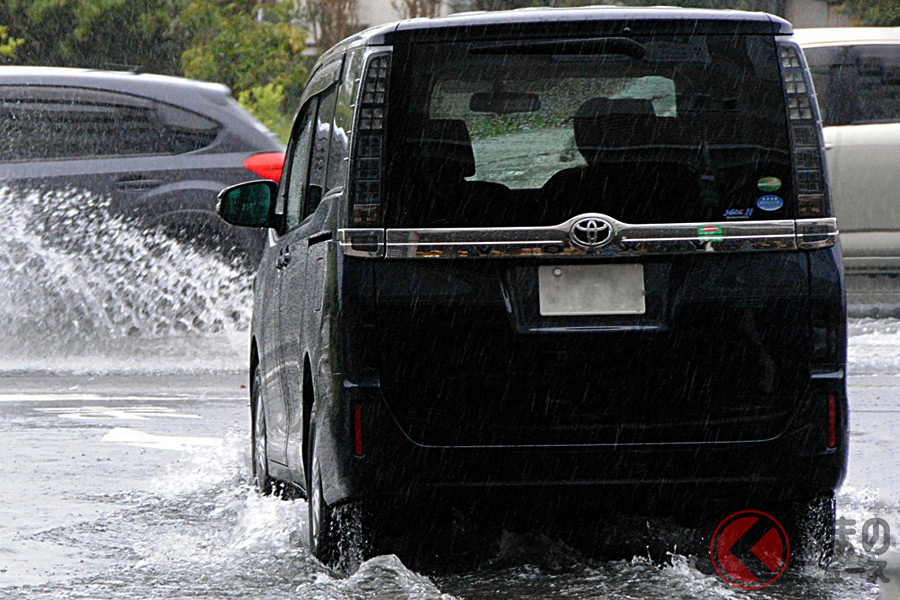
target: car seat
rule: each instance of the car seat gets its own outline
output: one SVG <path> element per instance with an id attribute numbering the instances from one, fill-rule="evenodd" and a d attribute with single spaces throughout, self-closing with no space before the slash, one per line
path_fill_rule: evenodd
<path id="1" fill-rule="evenodd" d="M 696 176 L 692 168 L 679 161 L 678 156 L 683 154 L 683 147 L 679 148 L 679 123 L 675 117 L 660 117 L 656 115 L 651 100 L 632 98 L 617 99 L 598 97 L 584 102 L 576 112 L 573 125 L 576 145 L 587 164 L 558 172 L 543 186 L 542 193 L 548 200 L 560 204 L 559 221 L 587 212 L 599 212 L 627 222 L 646 222 L 678 220 L 677 209 L 696 188 Z"/>
<path id="2" fill-rule="evenodd" d="M 449 227 L 470 226 L 493 226 L 502 224 L 502 216 L 494 214 L 492 210 L 501 210 L 510 193 L 510 189 L 499 183 L 465 180 L 476 173 L 475 157 L 466 124 L 463 120 L 432 119 L 425 121 L 420 128 L 416 128 L 406 137 L 407 157 L 415 163 L 404 171 L 414 178 L 410 186 L 403 185 L 411 196 L 405 194 L 404 207 L 408 210 L 400 217 L 403 223 L 412 226 Z"/>

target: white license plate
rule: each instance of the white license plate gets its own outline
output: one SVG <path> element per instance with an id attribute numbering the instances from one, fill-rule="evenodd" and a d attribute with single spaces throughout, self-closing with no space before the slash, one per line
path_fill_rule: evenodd
<path id="1" fill-rule="evenodd" d="M 639 314 L 645 313 L 645 293 L 643 264 L 605 264 L 601 265 L 583 265 L 539 266 L 539 285 L 540 314 L 545 316 Z"/>

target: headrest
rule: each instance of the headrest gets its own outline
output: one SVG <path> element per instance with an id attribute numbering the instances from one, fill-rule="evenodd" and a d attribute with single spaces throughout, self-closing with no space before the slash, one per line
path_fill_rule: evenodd
<path id="1" fill-rule="evenodd" d="M 592 162 L 598 158 L 598 152 L 645 145 L 654 141 L 656 134 L 661 132 L 660 126 L 663 122 L 671 120 L 664 117 L 656 117 L 651 100 L 632 98 L 615 99 L 599 97 L 587 101 L 581 105 L 575 115 L 574 126 L 575 141 L 579 150 L 588 162 Z"/>
<path id="2" fill-rule="evenodd" d="M 415 158 L 434 164 L 439 164 L 440 173 L 434 174 L 439 177 L 453 177 L 461 179 L 472 175 L 476 172 L 474 156 L 467 127 L 464 121 L 460 120 L 440 119 L 426 120 L 424 126 L 419 133 L 408 138 L 409 143 L 414 146 Z"/>

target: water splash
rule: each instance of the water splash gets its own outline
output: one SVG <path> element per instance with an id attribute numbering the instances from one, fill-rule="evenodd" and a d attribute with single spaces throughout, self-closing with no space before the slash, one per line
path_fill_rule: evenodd
<path id="1" fill-rule="evenodd" d="M 153 340 L 247 331 L 251 306 L 250 273 L 236 261 L 229 263 L 220 253 L 191 246 L 158 230 L 141 230 L 123 218 L 111 215 L 109 199 L 79 190 L 49 191 L 44 190 L 16 191 L 0 187 L 0 230 L 6 238 L 0 246 L 0 318 L 4 324 L 0 336 L 0 356 L 10 360 L 3 366 L 30 365 L 28 359 L 134 355 L 138 358 L 154 347 Z"/>
<path id="2" fill-rule="evenodd" d="M 848 332 L 850 339 L 848 354 L 849 373 L 854 374 L 868 374 L 891 375 L 900 373 L 900 321 L 892 318 L 884 319 L 848 319 Z"/>

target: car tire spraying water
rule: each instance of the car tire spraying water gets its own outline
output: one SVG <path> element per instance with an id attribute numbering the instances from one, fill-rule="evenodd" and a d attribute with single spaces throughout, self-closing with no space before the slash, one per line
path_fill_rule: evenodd
<path id="1" fill-rule="evenodd" d="M 350 502 L 335 506 L 328 505 L 323 494 L 322 473 L 318 458 L 319 450 L 316 443 L 315 414 L 312 414 L 309 443 L 310 453 L 308 492 L 309 522 L 308 524 L 310 552 L 324 564 L 345 575 L 353 574 L 365 559 L 371 556 L 371 547 L 367 529 L 368 520 L 362 503 L 358 501 Z"/>
<path id="2" fill-rule="evenodd" d="M 797 568 L 806 565 L 816 565 L 826 569 L 830 564 L 835 554 L 835 538 L 836 504 L 834 493 L 829 491 L 805 500 L 796 501 L 786 506 L 787 521 L 785 525 L 791 544 L 792 562 Z"/>
<path id="3" fill-rule="evenodd" d="M 261 392 L 261 379 L 258 365 L 254 370 L 251 386 L 251 407 L 252 415 L 251 444 L 253 481 L 257 491 L 264 495 L 268 495 L 272 493 L 273 483 L 268 471 L 267 452 L 267 433 L 265 416 L 264 403 Z"/>

